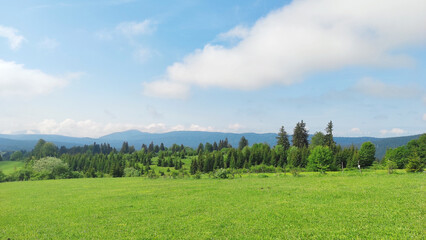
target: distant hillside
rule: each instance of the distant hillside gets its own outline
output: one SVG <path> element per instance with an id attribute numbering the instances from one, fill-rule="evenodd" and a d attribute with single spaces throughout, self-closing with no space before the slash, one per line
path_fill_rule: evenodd
<path id="1" fill-rule="evenodd" d="M 199 143 L 214 142 L 218 142 L 227 138 L 230 144 L 235 147 L 238 146 L 238 143 L 242 136 L 248 139 L 250 145 L 256 143 L 267 143 L 273 147 L 276 143 L 276 133 L 266 133 L 262 134 L 252 133 L 230 133 L 212 132 L 190 131 L 179 131 L 164 133 L 146 133 L 134 130 L 114 133 L 98 138 L 79 138 L 56 135 L 49 135 L 37 134 L 31 135 L 27 134 L 15 135 L 10 135 L 0 134 L 0 151 L 31 150 L 39 139 L 43 139 L 47 141 L 52 142 L 58 146 L 64 146 L 69 147 L 97 143 L 108 143 L 117 149 L 121 148 L 123 141 L 127 141 L 130 145 L 134 145 L 136 149 L 140 149 L 142 143 L 147 145 L 151 142 L 157 144 L 164 143 L 167 147 L 175 143 L 180 144 L 194 148 L 198 147 Z M 414 135 L 412 136 L 386 138 L 358 137 L 335 137 L 335 141 L 342 146 L 348 146 L 352 144 L 359 148 L 363 142 L 370 141 L 374 143 L 377 149 L 376 154 L 377 158 L 383 158 L 387 148 L 400 146 L 406 144 L 412 139 L 416 139 L 421 135 Z"/>

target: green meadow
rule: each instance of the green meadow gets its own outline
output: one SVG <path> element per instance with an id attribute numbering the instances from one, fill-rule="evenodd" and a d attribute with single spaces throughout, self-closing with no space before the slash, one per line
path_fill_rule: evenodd
<path id="1" fill-rule="evenodd" d="M 9 174 L 15 171 L 20 169 L 20 168 L 24 167 L 25 163 L 21 161 L 0 161 L 0 171 L 1 171 L 5 174 Z"/>
<path id="2" fill-rule="evenodd" d="M 424 239 L 426 226 L 426 222 L 424 218 L 426 209 L 425 174 L 410 174 L 400 173 L 389 175 L 382 172 L 369 172 L 361 174 L 354 172 L 336 173 L 321 176 L 317 173 L 302 173 L 300 177 L 280 174 L 253 174 L 233 179 L 210 179 L 205 176 L 201 179 L 187 179 L 108 178 L 53 180 L 21 182 L 6 182 L 0 184 L 0 239 L 215 239 Z"/>

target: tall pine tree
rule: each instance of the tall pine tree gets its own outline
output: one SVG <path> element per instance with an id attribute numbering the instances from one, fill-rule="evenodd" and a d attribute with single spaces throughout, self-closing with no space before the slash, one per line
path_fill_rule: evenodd
<path id="1" fill-rule="evenodd" d="M 289 149 L 290 145 L 288 138 L 287 132 L 285 131 L 284 126 L 282 126 L 279 131 L 277 138 L 276 136 L 277 141 L 277 145 L 279 145 L 283 146 L 285 151 L 287 151 Z"/>
<path id="2" fill-rule="evenodd" d="M 330 149 L 334 151 L 336 144 L 333 138 L 333 132 L 332 134 L 333 128 L 333 124 L 331 120 L 328 124 L 326 129 L 324 130 L 326 131 L 325 138 L 325 145 L 329 147 Z"/>
<path id="3" fill-rule="evenodd" d="M 299 148 L 308 147 L 309 143 L 308 142 L 308 132 L 306 129 L 306 124 L 302 121 L 298 123 L 297 123 L 295 128 L 294 129 L 293 140 L 292 138 L 293 145 Z"/>

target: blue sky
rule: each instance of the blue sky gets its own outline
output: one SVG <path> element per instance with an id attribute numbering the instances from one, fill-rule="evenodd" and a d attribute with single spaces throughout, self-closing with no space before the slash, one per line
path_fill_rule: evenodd
<path id="1" fill-rule="evenodd" d="M 364 136 L 387 137 L 425 133 L 426 127 L 426 2 L 421 0 L 369 1 L 323 0 L 283 1 L 251 0 L 231 1 L 150 1 L 125 0 L 90 1 L 3 1 L 0 13 L 0 133 L 39 133 L 91 137 L 97 137 L 113 132 L 134 129 L 149 132 L 163 132 L 181 130 L 193 130 L 235 132 L 277 132 L 282 124 L 290 134 L 297 122 L 303 119 L 311 133 L 323 131 L 328 121 L 333 120 L 336 136 Z"/>

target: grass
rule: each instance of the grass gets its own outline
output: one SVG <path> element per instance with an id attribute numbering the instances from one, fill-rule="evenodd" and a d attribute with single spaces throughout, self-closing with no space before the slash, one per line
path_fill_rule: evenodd
<path id="1" fill-rule="evenodd" d="M 0 161 L 0 169 L 3 173 L 7 175 L 15 171 L 15 170 L 19 170 L 21 168 L 25 165 L 25 163 L 20 161 Z"/>
<path id="2" fill-rule="evenodd" d="M 230 180 L 206 179 L 170 179 L 120 178 L 56 180 L 0 183 L 0 239 L 198 239 L 377 239 L 422 239 L 425 235 L 425 174 L 385 174 L 372 172 L 368 174 L 330 174 L 323 176 L 316 174 L 303 174 L 299 177 L 269 174 L 267 178 L 254 174 Z"/>

